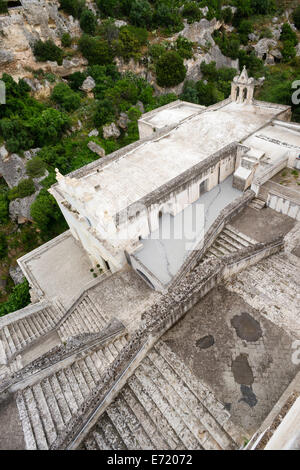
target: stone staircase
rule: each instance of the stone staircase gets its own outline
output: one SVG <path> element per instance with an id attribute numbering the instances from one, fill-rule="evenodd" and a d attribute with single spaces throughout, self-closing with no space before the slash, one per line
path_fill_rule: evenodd
<path id="1" fill-rule="evenodd" d="M 229 413 L 207 388 L 197 379 L 169 348 L 164 342 L 159 341 L 135 371 L 112 404 L 104 412 L 81 445 L 82 448 L 89 450 L 123 450 L 152 449 L 156 450 L 207 449 L 215 450 L 239 448 L 242 442 L 242 433 L 231 422 Z"/>
<path id="2" fill-rule="evenodd" d="M 22 351 L 26 346 L 54 328 L 58 321 L 63 317 L 64 313 L 57 303 L 56 305 L 48 306 L 32 314 L 3 326 L 0 332 L 0 339 L 8 359 Z"/>
<path id="3" fill-rule="evenodd" d="M 66 425 L 99 381 L 102 375 L 116 357 L 121 349 L 126 345 L 127 341 L 123 335 L 106 345 L 89 353 L 83 358 L 74 362 L 73 364 L 50 375 L 41 381 L 18 392 L 16 400 L 19 413 L 23 429 L 26 446 L 28 450 L 38 449 L 43 450 L 49 448 L 56 438 L 59 432 L 63 430 Z"/>
<path id="4" fill-rule="evenodd" d="M 266 207 L 266 201 L 258 197 L 256 198 L 255 198 L 247 205 L 250 207 L 254 209 L 259 211 L 265 207 Z"/>
<path id="5" fill-rule="evenodd" d="M 220 234 L 212 245 L 207 251 L 202 259 L 203 261 L 213 257 L 222 258 L 222 257 L 236 252 L 249 246 L 257 244 L 257 242 L 244 234 L 240 232 L 231 225 L 227 225 Z"/>
<path id="6" fill-rule="evenodd" d="M 106 316 L 95 303 L 88 292 L 79 302 L 71 313 L 58 329 L 58 333 L 63 343 L 69 338 L 85 333 L 97 333 L 103 329 L 109 324 L 109 320 Z"/>

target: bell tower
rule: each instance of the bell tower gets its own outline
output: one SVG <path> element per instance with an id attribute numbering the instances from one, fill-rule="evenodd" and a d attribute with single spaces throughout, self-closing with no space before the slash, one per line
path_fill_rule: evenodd
<path id="1" fill-rule="evenodd" d="M 248 73 L 245 66 L 244 67 L 242 73 L 234 78 L 232 83 L 231 96 L 232 101 L 241 104 L 243 103 L 248 104 L 252 104 L 254 95 L 255 83 L 254 78 L 249 78 Z"/>

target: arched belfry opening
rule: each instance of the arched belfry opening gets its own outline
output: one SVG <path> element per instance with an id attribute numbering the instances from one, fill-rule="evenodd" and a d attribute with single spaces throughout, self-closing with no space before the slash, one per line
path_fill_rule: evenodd
<path id="1" fill-rule="evenodd" d="M 231 98 L 232 101 L 241 104 L 245 103 L 246 104 L 252 104 L 254 94 L 255 82 L 254 78 L 249 78 L 246 68 L 244 66 L 242 73 L 234 78 L 232 83 Z"/>

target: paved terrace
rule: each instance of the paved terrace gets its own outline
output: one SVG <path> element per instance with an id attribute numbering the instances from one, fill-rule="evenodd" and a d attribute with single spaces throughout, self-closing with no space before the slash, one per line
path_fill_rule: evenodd
<path id="1" fill-rule="evenodd" d="M 196 202 L 174 217 L 167 214 L 162 214 L 160 229 L 150 234 L 146 239 L 142 239 L 143 249 L 135 255 L 163 284 L 169 283 L 173 277 L 179 270 L 188 254 L 203 237 L 223 209 L 242 194 L 240 191 L 232 187 L 232 175 L 212 190 L 200 197 Z"/>
<path id="2" fill-rule="evenodd" d="M 96 168 L 89 174 L 80 178 L 92 186 L 99 186 L 98 199 L 99 217 L 104 209 L 111 215 L 127 207 L 184 172 L 225 146 L 235 141 L 239 142 L 265 125 L 279 113 L 282 109 L 274 107 L 264 107 L 253 105 L 240 105 L 236 103 L 231 103 L 207 110 L 189 118 L 162 137 L 143 143 L 120 158 L 106 165 L 97 172 Z M 149 175 L 156 175 L 150 179 Z"/>

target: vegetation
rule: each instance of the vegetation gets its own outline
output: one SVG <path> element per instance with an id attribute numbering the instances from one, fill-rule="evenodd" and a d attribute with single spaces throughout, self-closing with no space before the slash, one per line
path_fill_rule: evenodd
<path id="1" fill-rule="evenodd" d="M 175 51 L 167 51 L 161 56 L 157 62 L 156 67 L 157 84 L 163 87 L 171 87 L 177 85 L 183 81 L 186 75 L 186 69 L 183 62 L 183 58 Z"/>
<path id="2" fill-rule="evenodd" d="M 30 303 L 29 285 L 26 279 L 23 283 L 19 284 L 13 288 L 12 292 L 9 296 L 8 300 L 0 305 L 0 316 L 2 316 L 25 307 Z"/>
<path id="3" fill-rule="evenodd" d="M 34 178 L 42 177 L 45 173 L 46 168 L 46 164 L 45 163 L 40 157 L 36 156 L 27 162 L 26 167 L 26 172 L 29 177 Z"/>
<path id="4" fill-rule="evenodd" d="M 57 46 L 56 47 L 55 43 L 51 40 L 44 41 L 38 40 L 34 43 L 33 50 L 33 52 L 37 60 L 42 62 L 45 61 L 55 61 L 60 65 L 62 64 L 63 56 L 63 50 Z"/>
<path id="5" fill-rule="evenodd" d="M 8 199 L 11 201 L 18 198 L 23 198 L 32 195 L 35 191 L 34 183 L 33 182 L 31 178 L 27 178 L 29 179 L 25 179 L 21 180 L 19 184 L 8 191 Z"/>

